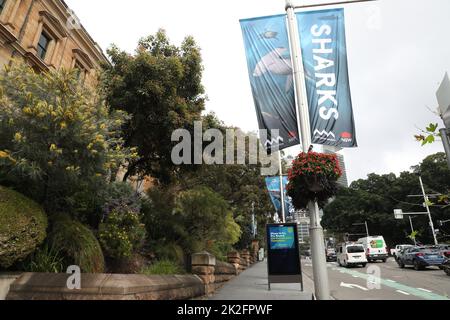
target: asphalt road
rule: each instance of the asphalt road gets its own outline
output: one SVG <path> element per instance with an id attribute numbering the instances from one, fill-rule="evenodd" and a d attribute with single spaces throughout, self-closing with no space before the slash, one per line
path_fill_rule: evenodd
<path id="1" fill-rule="evenodd" d="M 450 300 L 450 277 L 445 274 L 444 271 L 434 267 L 430 267 L 423 271 L 415 271 L 412 267 L 400 268 L 392 257 L 385 263 L 380 262 L 368 264 L 366 268 L 358 267 L 351 268 L 339 267 L 337 263 L 328 263 L 328 271 L 331 294 L 334 299 L 339 300 Z M 310 260 L 303 260 L 302 265 L 304 274 L 312 280 L 313 276 L 312 265 Z"/>

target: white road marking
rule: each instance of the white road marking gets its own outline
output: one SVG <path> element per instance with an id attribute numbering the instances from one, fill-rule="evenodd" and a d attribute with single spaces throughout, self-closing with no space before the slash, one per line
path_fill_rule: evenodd
<path id="1" fill-rule="evenodd" d="M 397 290 L 396 292 L 409 296 L 410 296 L 410 294 L 401 290 Z"/>
<path id="2" fill-rule="evenodd" d="M 359 278 L 359 276 L 353 275 L 354 278 Z"/>
<path id="3" fill-rule="evenodd" d="M 396 281 L 388 279 L 386 281 L 394 283 L 396 283 Z"/>
<path id="4" fill-rule="evenodd" d="M 420 288 L 416 288 L 419 290 L 424 291 L 430 293 L 432 293 L 432 291 L 426 289 Z"/>
<path id="5" fill-rule="evenodd" d="M 340 286 L 343 287 L 352 289 L 357 288 L 364 291 L 368 291 L 370 290 L 366 288 L 355 284 L 349 284 L 342 282 L 341 282 Z"/>

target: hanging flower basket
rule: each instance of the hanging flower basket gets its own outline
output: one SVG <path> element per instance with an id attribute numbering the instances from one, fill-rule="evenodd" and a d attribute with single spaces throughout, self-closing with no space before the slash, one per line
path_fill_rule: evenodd
<path id="1" fill-rule="evenodd" d="M 343 175 L 336 155 L 323 154 L 319 153 L 310 152 L 308 153 L 302 153 L 294 160 L 292 168 L 289 171 L 289 183 L 287 187 L 288 194 L 292 199 L 293 205 L 297 210 L 306 209 L 310 201 L 319 201 L 319 206 L 323 207 L 329 199 L 336 195 L 338 187 L 337 183 L 338 179 Z"/>

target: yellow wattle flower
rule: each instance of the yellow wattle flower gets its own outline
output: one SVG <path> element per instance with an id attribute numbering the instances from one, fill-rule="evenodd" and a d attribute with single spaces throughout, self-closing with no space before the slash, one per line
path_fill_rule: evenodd
<path id="1" fill-rule="evenodd" d="M 21 133 L 17 132 L 16 134 L 15 132 L 14 139 L 16 142 L 20 142 L 22 141 L 22 137 Z"/>
<path id="2" fill-rule="evenodd" d="M 4 151 L 0 151 L 0 158 L 9 158 L 9 154 L 8 153 Z"/>

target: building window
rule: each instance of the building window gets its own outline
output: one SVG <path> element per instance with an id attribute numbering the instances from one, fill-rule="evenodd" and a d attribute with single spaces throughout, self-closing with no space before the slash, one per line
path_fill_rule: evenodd
<path id="1" fill-rule="evenodd" d="M 76 60 L 75 63 L 75 67 L 73 67 L 77 70 L 78 74 L 78 79 L 80 82 L 84 82 L 85 78 L 86 78 L 86 74 L 87 70 L 86 69 L 80 62 Z"/>
<path id="2" fill-rule="evenodd" d="M 45 59 L 50 41 L 51 41 L 51 37 L 47 36 L 43 31 L 38 42 L 37 50 L 38 56 L 43 60 Z"/>
<path id="3" fill-rule="evenodd" d="M 0 14 L 2 13 L 6 4 L 6 0 L 0 0 Z"/>

